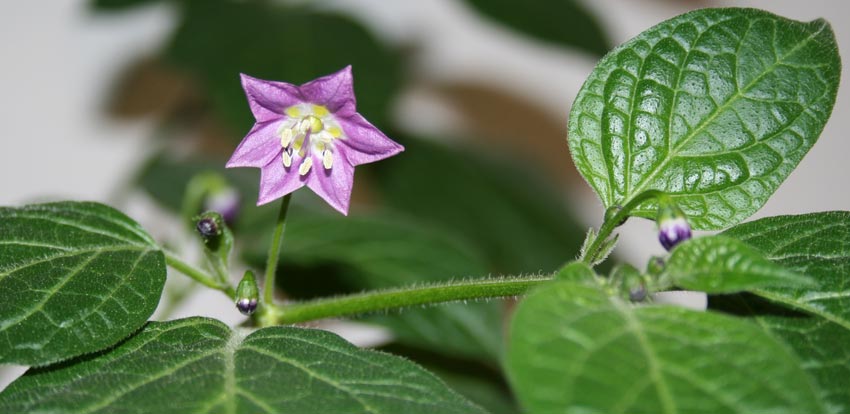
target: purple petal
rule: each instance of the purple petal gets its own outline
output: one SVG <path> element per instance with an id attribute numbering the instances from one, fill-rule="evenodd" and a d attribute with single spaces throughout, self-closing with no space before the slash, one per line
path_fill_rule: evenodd
<path id="1" fill-rule="evenodd" d="M 350 150 L 345 152 L 347 157 L 354 166 L 359 165 L 384 159 L 397 154 L 403 151 L 404 147 L 393 141 L 366 120 L 359 114 L 356 113 L 347 118 L 336 118 L 347 138 L 335 141 L 339 145 L 341 144 Z"/>
<path id="2" fill-rule="evenodd" d="M 353 79 L 350 65 L 337 72 L 329 75 L 318 78 L 299 87 L 305 101 L 312 103 L 326 106 L 330 112 L 338 116 L 348 116 L 355 113 L 355 98 L 353 88 Z"/>
<path id="3" fill-rule="evenodd" d="M 323 168 L 321 160 L 318 158 L 314 159 L 313 171 L 310 172 L 307 186 L 342 214 L 347 215 L 349 207 L 353 183 L 354 168 L 341 151 L 334 151 L 334 162 L 332 168 L 328 170 Z"/>
<path id="4" fill-rule="evenodd" d="M 256 123 L 237 148 L 226 165 L 227 168 L 238 167 L 254 167 L 261 168 L 268 164 L 273 158 L 279 156 L 282 150 L 277 130 L 282 123 L 276 120 L 270 122 L 260 123 Z"/>
<path id="5" fill-rule="evenodd" d="M 242 85 L 249 103 L 252 112 L 255 118 L 259 122 L 265 122 L 283 117 L 285 109 L 303 101 L 302 96 L 297 86 L 288 83 L 264 80 L 241 74 Z"/>
<path id="6" fill-rule="evenodd" d="M 284 167 L 280 158 L 273 159 L 265 166 L 261 170 L 259 197 L 257 205 L 265 204 L 292 192 L 304 186 L 305 180 L 298 173 L 298 168 L 303 160 L 303 158 L 297 157 L 289 168 Z"/>

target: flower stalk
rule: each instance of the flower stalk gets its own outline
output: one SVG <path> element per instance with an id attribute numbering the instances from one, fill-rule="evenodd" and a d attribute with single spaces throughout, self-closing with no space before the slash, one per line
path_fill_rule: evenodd
<path id="1" fill-rule="evenodd" d="M 519 295 L 538 285 L 552 280 L 552 275 L 534 276 L 456 281 L 413 287 L 384 290 L 314 300 L 271 307 L 267 315 L 260 319 L 261 325 L 301 323 L 320 319 L 358 315 L 417 306 L 460 301 L 507 297 Z"/>
<path id="2" fill-rule="evenodd" d="M 287 194 L 282 200 L 271 242 L 268 254 L 265 272 L 264 287 L 264 293 L 263 300 L 265 305 L 269 306 L 273 306 L 276 273 L 279 256 L 286 223 L 287 213 L 291 198 L 291 194 Z"/>
<path id="3" fill-rule="evenodd" d="M 601 248 L 605 243 L 614 229 L 625 223 L 631 212 L 642 203 L 648 200 L 660 197 L 663 193 L 657 190 L 647 190 L 637 195 L 623 206 L 617 210 L 615 214 L 606 214 L 604 222 L 595 238 L 579 260 L 589 264 L 597 263 L 597 257 Z"/>

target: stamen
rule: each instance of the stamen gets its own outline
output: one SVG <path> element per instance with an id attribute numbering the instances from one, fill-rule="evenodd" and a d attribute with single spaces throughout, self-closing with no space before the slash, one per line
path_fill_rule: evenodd
<path id="1" fill-rule="evenodd" d="M 310 118 L 306 118 L 302 119 L 298 127 L 300 131 L 300 132 L 305 133 L 310 130 L 312 123 L 309 119 Z"/>
<path id="2" fill-rule="evenodd" d="M 293 140 L 294 136 L 291 128 L 287 128 L 282 131 L 281 136 L 280 142 L 282 147 L 285 148 L 289 147 Z"/>
<path id="3" fill-rule="evenodd" d="M 287 168 L 291 167 L 292 161 L 291 150 L 289 149 L 285 149 L 282 153 L 282 159 L 283 165 Z"/>
<path id="4" fill-rule="evenodd" d="M 306 175 L 310 170 L 312 166 L 313 162 L 313 161 L 312 157 L 308 157 L 303 161 L 299 168 L 299 175 L 302 176 Z"/>
<path id="5" fill-rule="evenodd" d="M 327 150 L 323 151 L 323 165 L 326 170 L 328 170 L 332 168 L 333 162 L 333 155 L 331 151 Z"/>

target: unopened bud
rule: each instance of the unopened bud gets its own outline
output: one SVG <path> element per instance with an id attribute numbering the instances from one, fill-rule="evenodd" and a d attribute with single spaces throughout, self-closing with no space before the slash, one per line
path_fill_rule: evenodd
<path id="1" fill-rule="evenodd" d="M 691 238 L 691 228 L 683 212 L 675 205 L 671 203 L 663 203 L 659 208 L 657 220 L 659 233 L 659 241 L 665 249 L 669 251 L 676 245 Z"/>
<path id="2" fill-rule="evenodd" d="M 258 305 L 259 292 L 253 272 L 248 269 L 242 279 L 237 286 L 235 303 L 237 308 L 242 314 L 249 315 L 253 314 Z"/>
<path id="3" fill-rule="evenodd" d="M 220 226 L 217 224 L 215 219 L 211 217 L 205 217 L 198 220 L 196 227 L 198 233 L 206 239 L 209 238 L 215 237 L 221 234 Z"/>

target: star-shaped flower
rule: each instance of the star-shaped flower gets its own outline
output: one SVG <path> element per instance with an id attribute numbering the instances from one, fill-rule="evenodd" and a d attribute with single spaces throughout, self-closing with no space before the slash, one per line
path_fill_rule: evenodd
<path id="1" fill-rule="evenodd" d="M 386 158 L 403 151 L 403 147 L 390 139 L 356 112 L 351 66 L 299 86 L 288 83 L 262 80 L 242 74 L 242 84 L 256 122 L 227 163 L 227 167 L 255 167 L 261 169 L 261 176 L 258 205 L 265 204 L 292 192 L 306 185 L 338 211 L 347 215 L 353 183 L 354 167 Z"/>

